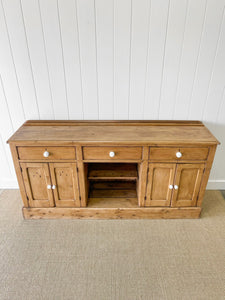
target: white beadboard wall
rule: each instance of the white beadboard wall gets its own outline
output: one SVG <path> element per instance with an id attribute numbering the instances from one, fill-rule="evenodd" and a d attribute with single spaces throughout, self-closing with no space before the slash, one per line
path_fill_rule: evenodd
<path id="1" fill-rule="evenodd" d="M 225 0 L 73 0 L 0 0 L 0 188 L 16 188 L 17 184 L 9 148 L 5 141 L 26 119 L 165 119 L 202 120 L 211 130 L 221 142 L 217 152 L 208 188 L 225 190 L 225 19 L 224 14 Z"/>

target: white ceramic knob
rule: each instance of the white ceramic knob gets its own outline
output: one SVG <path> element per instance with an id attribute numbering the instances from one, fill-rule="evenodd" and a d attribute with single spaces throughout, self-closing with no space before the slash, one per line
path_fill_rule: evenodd
<path id="1" fill-rule="evenodd" d="M 174 189 L 177 190 L 178 188 L 178 186 L 176 185 L 174 185 Z"/>
<path id="2" fill-rule="evenodd" d="M 46 150 L 43 154 L 44 157 L 49 157 L 49 152 L 47 151 Z"/>
<path id="3" fill-rule="evenodd" d="M 54 185 L 52 185 L 52 189 L 55 189 L 57 187 Z"/>
<path id="4" fill-rule="evenodd" d="M 181 152 L 177 152 L 176 155 L 177 158 L 181 158 L 182 157 L 182 153 Z"/>
<path id="5" fill-rule="evenodd" d="M 47 185 L 47 189 L 51 189 L 51 185 Z"/>
<path id="6" fill-rule="evenodd" d="M 115 155 L 115 152 L 111 151 L 110 153 L 109 151 L 109 156 L 112 157 L 116 156 Z"/>
<path id="7" fill-rule="evenodd" d="M 173 189 L 173 185 L 169 185 L 169 189 Z"/>

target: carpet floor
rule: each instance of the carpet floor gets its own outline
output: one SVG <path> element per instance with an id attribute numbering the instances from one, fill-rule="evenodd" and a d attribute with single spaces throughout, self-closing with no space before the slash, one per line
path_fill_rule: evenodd
<path id="1" fill-rule="evenodd" d="M 22 204 L 18 190 L 1 190 L 0 195 L 0 299 L 42 300 L 77 300 L 140 300 L 176 299 L 199 300 L 204 299 L 225 300 L 225 201 L 220 191 L 206 191 L 201 219 L 185 220 L 41 220 L 23 220 L 21 210 Z"/>

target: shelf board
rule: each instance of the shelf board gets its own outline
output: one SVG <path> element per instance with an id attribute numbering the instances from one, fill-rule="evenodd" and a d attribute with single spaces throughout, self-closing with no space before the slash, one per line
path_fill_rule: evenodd
<path id="1" fill-rule="evenodd" d="M 118 190 L 136 190 L 136 181 L 127 181 L 123 180 L 117 181 L 112 180 L 108 181 L 91 181 L 90 184 L 90 189 L 93 190 L 108 190 L 110 191 L 115 189 Z"/>
<path id="2" fill-rule="evenodd" d="M 136 187 L 136 181 L 116 181 L 110 180 L 112 181 L 102 181 L 98 182 L 94 181 L 90 182 L 89 191 L 88 207 L 111 208 L 117 208 L 124 207 L 133 208 L 138 207 L 138 203 Z"/>
<path id="3" fill-rule="evenodd" d="M 137 193 L 135 189 L 118 189 L 110 190 L 106 189 L 105 191 L 104 189 L 98 190 L 94 189 L 90 191 L 89 197 L 92 198 L 135 198 L 137 197 Z"/>
<path id="4" fill-rule="evenodd" d="M 137 198 L 136 183 L 135 181 L 116 181 L 110 180 L 112 181 L 106 181 L 98 182 L 92 181 L 94 182 L 90 182 L 89 191 L 89 197 L 92 198 Z"/>
<path id="5" fill-rule="evenodd" d="M 88 177 L 89 180 L 109 180 L 111 179 L 118 180 L 122 179 L 127 180 L 135 180 L 138 178 L 137 165 L 137 164 L 116 163 L 91 163 L 93 164 L 89 164 L 89 168 Z"/>

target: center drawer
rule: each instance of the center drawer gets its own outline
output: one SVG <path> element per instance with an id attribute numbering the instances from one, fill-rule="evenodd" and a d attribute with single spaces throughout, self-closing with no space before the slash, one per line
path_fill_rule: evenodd
<path id="1" fill-rule="evenodd" d="M 142 147 L 123 147 L 107 146 L 103 147 L 93 146 L 86 146 L 84 147 L 83 148 L 83 156 L 84 160 L 140 160 L 142 157 Z"/>
<path id="2" fill-rule="evenodd" d="M 206 147 L 202 147 L 197 148 L 193 147 L 188 148 L 182 147 L 181 148 L 177 147 L 150 147 L 149 158 L 151 160 L 171 161 L 178 160 L 183 160 L 181 161 L 188 160 L 207 160 L 209 149 Z"/>
<path id="3" fill-rule="evenodd" d="M 76 158 L 75 147 L 38 147 L 29 146 L 25 147 L 17 147 L 18 155 L 20 160 L 75 160 Z"/>

